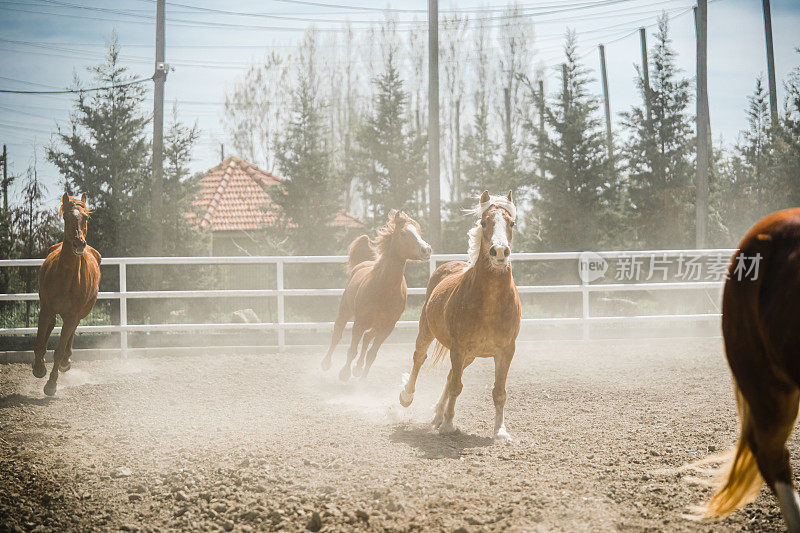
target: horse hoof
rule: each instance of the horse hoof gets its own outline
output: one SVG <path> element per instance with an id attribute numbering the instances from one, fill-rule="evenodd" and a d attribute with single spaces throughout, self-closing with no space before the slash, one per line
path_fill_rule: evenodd
<path id="1" fill-rule="evenodd" d="M 405 408 L 409 407 L 413 401 L 414 395 L 407 393 L 404 388 L 400 393 L 399 397 L 399 401 L 401 405 Z"/>
<path id="2" fill-rule="evenodd" d="M 42 360 L 36 360 L 33 362 L 32 369 L 33 375 L 37 378 L 43 378 L 47 373 L 44 361 Z"/>
<path id="3" fill-rule="evenodd" d="M 436 414 L 431 423 L 432 426 L 434 430 L 438 430 L 440 427 L 442 423 L 443 419 L 443 415 L 439 414 Z"/>
<path id="4" fill-rule="evenodd" d="M 57 384 L 56 383 L 52 383 L 49 381 L 45 384 L 44 389 L 44 393 L 49 396 L 54 396 L 56 392 L 57 388 Z"/>
<path id="5" fill-rule="evenodd" d="M 61 364 L 59 364 L 59 371 L 62 372 L 66 372 L 70 370 L 71 366 L 71 360 L 68 359 L 65 363 Z"/>
<path id="6" fill-rule="evenodd" d="M 349 367 L 345 367 L 340 371 L 339 375 L 339 379 L 342 381 L 348 381 L 351 375 L 351 373 Z"/>
<path id="7" fill-rule="evenodd" d="M 502 428 L 497 432 L 495 434 L 493 438 L 495 443 L 503 443 L 508 444 L 512 443 L 513 439 L 505 429 L 506 428 Z"/>
<path id="8" fill-rule="evenodd" d="M 352 371 L 352 375 L 355 377 L 358 377 L 362 375 L 362 369 L 360 366 L 356 365 L 353 369 Z"/>
<path id="9" fill-rule="evenodd" d="M 440 435 L 445 435 L 457 433 L 458 431 L 457 427 L 453 423 L 452 421 L 444 421 L 438 426 L 438 431 Z"/>
<path id="10" fill-rule="evenodd" d="M 331 366 L 331 359 L 326 357 L 321 361 L 320 366 L 323 371 L 325 371 L 329 370 Z"/>

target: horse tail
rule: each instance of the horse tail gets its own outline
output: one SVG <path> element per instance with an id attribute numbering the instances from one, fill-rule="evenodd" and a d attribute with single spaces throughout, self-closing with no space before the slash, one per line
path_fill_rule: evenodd
<path id="1" fill-rule="evenodd" d="M 763 479 L 759 471 L 755 456 L 748 442 L 748 436 L 754 431 L 751 410 L 737 386 L 736 389 L 737 401 L 741 426 L 740 436 L 732 458 L 722 469 L 721 482 L 716 493 L 709 502 L 705 509 L 705 518 L 722 518 L 754 500 L 758 495 L 763 484 Z"/>
<path id="2" fill-rule="evenodd" d="M 372 245 L 368 236 L 366 235 L 362 235 L 354 240 L 349 246 L 348 255 L 346 266 L 348 274 L 351 274 L 360 263 L 367 261 L 373 260 L 377 258 L 377 253 L 375 249 Z"/>
<path id="3" fill-rule="evenodd" d="M 449 353 L 449 349 L 443 345 L 437 340 L 435 340 L 434 345 L 432 356 L 431 364 L 430 368 L 437 368 L 445 358 L 448 353 Z"/>

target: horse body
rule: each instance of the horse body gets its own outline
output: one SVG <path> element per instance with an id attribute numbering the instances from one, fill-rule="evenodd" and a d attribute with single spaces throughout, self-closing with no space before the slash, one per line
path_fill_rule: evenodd
<path id="1" fill-rule="evenodd" d="M 508 371 L 515 352 L 515 342 L 520 329 L 521 305 L 510 267 L 510 241 L 515 212 L 510 192 L 505 202 L 484 192 L 478 209 L 482 218 L 470 233 L 470 263 L 448 262 L 437 268 L 428 283 L 413 359 L 413 367 L 409 379 L 400 395 L 400 403 L 406 407 L 411 404 L 419 371 L 427 357 L 427 350 L 434 339 L 438 341 L 435 358 L 440 359 L 449 349 L 451 362 L 451 369 L 441 398 L 436 407 L 433 425 L 442 433 L 456 431 L 453 422 L 455 401 L 462 389 L 462 372 L 477 357 L 493 357 L 495 364 L 495 382 L 492 395 L 496 409 L 494 435 L 497 440 L 511 440 L 504 426 L 505 385 Z"/>
<path id="2" fill-rule="evenodd" d="M 361 236 L 352 243 L 349 250 L 348 265 L 351 275 L 341 300 L 329 349 L 321 364 L 324 370 L 330 368 L 332 354 L 341 337 L 347 322 L 353 317 L 352 339 L 346 362 L 339 375 L 340 379 L 347 380 L 351 374 L 351 365 L 363 335 L 361 354 L 352 373 L 365 379 L 381 345 L 389 335 L 405 309 L 407 294 L 407 286 L 404 274 L 407 260 L 428 260 L 432 248 L 421 238 L 419 224 L 402 212 L 391 211 L 388 224 L 379 230 L 378 251 L 372 246 L 367 236 Z"/>
<path id="3" fill-rule="evenodd" d="M 723 294 L 722 325 L 726 356 L 734 378 L 741 429 L 739 441 L 721 486 L 708 505 L 706 512 L 707 517 L 724 516 L 755 499 L 764 480 L 776 496 L 789 531 L 800 532 L 800 502 L 794 490 L 788 451 L 785 444 L 793 429 L 797 417 L 800 398 L 800 209 L 790 209 L 771 214 L 755 225 L 745 237 L 733 258 Z M 752 267 L 754 259 L 757 264 L 757 274 L 751 270 L 742 275 L 741 265 Z"/>
<path id="4" fill-rule="evenodd" d="M 53 365 L 49 379 L 44 388 L 45 394 L 52 395 L 56 393 L 58 372 L 69 370 L 75 331 L 81 319 L 88 315 L 96 301 L 99 288 L 101 256 L 95 249 L 87 245 L 85 239 L 88 215 L 85 194 L 80 200 L 64 194 L 61 210 L 65 223 L 65 233 L 63 242 L 51 247 L 48 254 L 39 271 L 39 289 L 40 307 L 37 338 L 34 347 L 33 375 L 40 379 L 46 372 L 44 357 L 47 350 L 47 341 L 55 325 L 57 314 L 62 317 L 63 324 L 59 344 L 54 353 Z"/>

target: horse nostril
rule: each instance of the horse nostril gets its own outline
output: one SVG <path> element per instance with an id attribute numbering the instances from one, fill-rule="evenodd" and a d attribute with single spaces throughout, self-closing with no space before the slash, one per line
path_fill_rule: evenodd
<path id="1" fill-rule="evenodd" d="M 510 250 L 507 246 L 504 250 L 504 256 L 507 257 L 510 255 Z"/>
<path id="2" fill-rule="evenodd" d="M 495 247 L 491 247 L 490 250 L 490 255 L 494 257 L 495 256 L 497 255 L 497 251 Z"/>

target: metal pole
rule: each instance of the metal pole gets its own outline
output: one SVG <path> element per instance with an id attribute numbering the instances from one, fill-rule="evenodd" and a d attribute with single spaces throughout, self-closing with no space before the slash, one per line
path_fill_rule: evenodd
<path id="1" fill-rule="evenodd" d="M 283 291 L 284 291 L 284 265 L 283 261 L 279 260 L 276 263 L 276 287 L 279 292 L 277 298 L 278 339 L 279 352 L 284 352 L 286 348 L 284 324 L 285 322 L 285 303 Z"/>
<path id="2" fill-rule="evenodd" d="M 119 299 L 120 321 L 120 326 L 124 327 L 128 325 L 127 312 L 127 302 L 126 293 L 127 295 L 126 263 L 119 263 L 119 290 L 121 294 Z M 126 358 L 128 354 L 128 335 L 127 331 L 122 331 L 120 334 L 121 352 L 123 358 Z"/>
<path id="3" fill-rule="evenodd" d="M 600 43 L 599 48 L 601 68 L 602 87 L 603 91 L 606 128 L 606 138 L 609 160 L 613 159 L 613 142 L 611 125 L 610 104 L 606 65 L 604 45 Z"/>
<path id="4" fill-rule="evenodd" d="M 698 5 L 695 10 L 697 41 L 697 106 L 696 119 L 697 141 L 696 182 L 696 248 L 701 249 L 707 247 L 708 194 L 709 152 L 710 126 L 707 87 L 707 0 L 698 0 Z"/>
<path id="5" fill-rule="evenodd" d="M 8 185 L 7 170 L 8 162 L 7 147 L 4 143 L 3 148 L 3 153 L 2 157 L 3 165 L 3 179 L 2 183 L 3 193 L 3 204 L 4 212 L 8 213 Z"/>
<path id="6" fill-rule="evenodd" d="M 544 147 L 545 141 L 545 101 L 543 80 L 540 79 L 538 83 L 539 95 L 539 157 L 540 177 L 543 181 L 545 178 L 545 167 L 544 163 L 545 157 L 545 151 Z"/>
<path id="7" fill-rule="evenodd" d="M 505 126 L 506 144 L 507 153 L 511 151 L 511 111 L 510 88 L 506 87 L 503 89 L 504 93 Z"/>
<path id="8" fill-rule="evenodd" d="M 645 28 L 640 28 L 641 53 L 642 59 L 642 63 L 643 87 L 646 111 L 646 117 L 649 121 L 651 115 L 650 112 L 650 91 L 649 68 L 646 39 L 646 32 Z"/>
<path id="9" fill-rule="evenodd" d="M 769 92 L 771 117 L 772 119 L 772 124 L 776 124 L 778 119 L 778 111 L 776 85 L 776 78 L 775 71 L 771 15 L 770 0 L 762 0 L 765 30 Z"/>
<path id="10" fill-rule="evenodd" d="M 439 123 L 439 79 L 438 56 L 439 51 L 438 40 L 438 0 L 428 0 L 429 50 L 429 107 L 428 154 L 430 206 L 430 227 L 431 243 L 434 250 L 439 252 L 441 241 L 441 204 L 440 181 L 440 164 L 439 141 L 440 130 Z"/>
<path id="11" fill-rule="evenodd" d="M 461 152 L 460 129 L 460 121 L 461 99 L 456 99 L 455 120 L 455 146 L 456 150 L 455 157 L 454 196 L 453 200 L 457 201 L 457 202 L 461 200 L 461 189 L 462 185 L 461 180 Z"/>
<path id="12" fill-rule="evenodd" d="M 156 27 L 155 70 L 153 79 L 154 83 L 153 141 L 152 167 L 151 216 L 154 223 L 151 243 L 153 256 L 159 256 L 163 254 L 163 230 L 162 226 L 163 218 L 162 198 L 163 192 L 163 120 L 164 86 L 166 77 L 165 50 L 165 0 L 157 0 Z"/>

